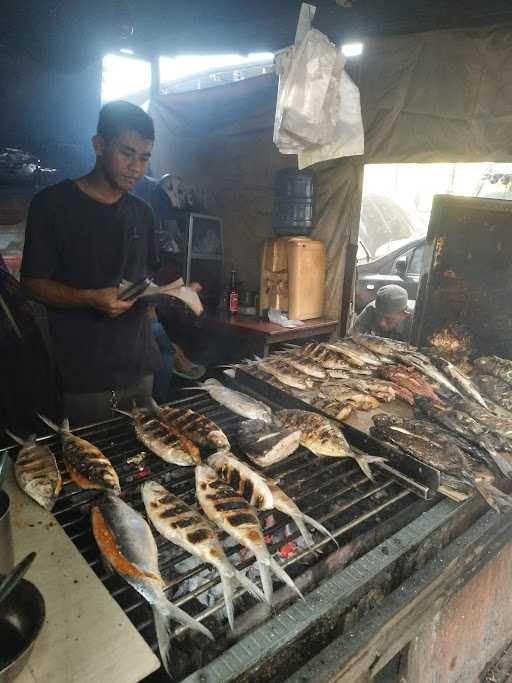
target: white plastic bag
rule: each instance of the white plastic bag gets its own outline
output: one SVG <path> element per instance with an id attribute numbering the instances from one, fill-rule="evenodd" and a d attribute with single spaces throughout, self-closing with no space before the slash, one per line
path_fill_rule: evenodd
<path id="1" fill-rule="evenodd" d="M 299 320 L 289 320 L 280 310 L 269 308 L 268 315 L 269 321 L 275 324 L 279 325 L 283 327 L 290 328 L 296 327 L 304 325 L 304 322 Z"/>
<path id="2" fill-rule="evenodd" d="M 360 104 L 359 91 L 344 69 L 344 59 L 341 53 L 322 33 L 315 29 L 309 29 L 297 44 L 276 55 L 276 71 L 279 76 L 279 85 L 274 130 L 274 142 L 282 154 L 297 154 L 299 169 L 324 160 L 345 156 L 364 154 L 364 134 Z"/>
<path id="3" fill-rule="evenodd" d="M 318 162 L 341 157 L 360 155 L 364 154 L 364 131 L 361 111 L 359 90 L 348 74 L 343 70 L 340 77 L 339 86 L 339 95 L 340 105 L 338 109 L 334 141 L 329 144 L 307 146 L 297 152 L 298 156 L 298 166 L 299 170 Z"/>
<path id="4" fill-rule="evenodd" d="M 316 29 L 311 29 L 294 49 L 286 80 L 282 90 L 281 115 L 280 128 L 288 134 L 297 137 L 304 142 L 312 144 L 319 144 L 332 141 L 336 122 L 329 119 L 325 105 L 328 98 L 332 99 L 332 93 L 329 93 L 333 71 L 337 61 L 336 49 L 326 36 Z"/>

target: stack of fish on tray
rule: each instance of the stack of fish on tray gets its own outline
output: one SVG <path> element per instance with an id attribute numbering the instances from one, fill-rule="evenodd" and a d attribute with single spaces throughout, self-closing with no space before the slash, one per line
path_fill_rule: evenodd
<path id="1" fill-rule="evenodd" d="M 496 357 L 486 357 L 475 360 L 471 378 L 453 364 L 427 349 L 421 351 L 405 343 L 369 335 L 356 335 L 332 343 L 312 343 L 240 365 L 247 372 L 339 420 L 346 420 L 354 410 L 372 411 L 373 425 L 369 431 L 373 436 L 430 465 L 440 472 L 443 490 L 458 498 L 476 489 L 493 508 L 499 511 L 511 506 L 512 498 L 498 489 L 497 483 L 512 478 L 512 361 Z M 414 418 L 397 417 L 386 404 L 398 399 L 416 409 Z"/>
<path id="2" fill-rule="evenodd" d="M 161 656 L 166 670 L 170 670 L 170 621 L 174 620 L 211 638 L 211 633 L 206 627 L 170 601 L 165 592 L 165 583 L 159 571 L 157 546 L 149 523 L 164 537 L 219 572 L 228 622 L 234 628 L 234 590 L 240 587 L 257 599 L 272 603 L 272 573 L 302 597 L 300 590 L 268 550 L 258 512 L 277 510 L 289 516 L 297 526 L 307 546 L 314 549 L 316 543 L 308 526 L 336 542 L 327 528 L 301 511 L 293 500 L 271 479 L 234 455 L 228 437 L 217 424 L 199 413 L 177 406 L 158 406 L 153 403 L 145 408 L 135 408 L 130 412 L 117 411 L 130 417 L 137 437 L 149 451 L 166 462 L 195 468 L 197 507 L 191 505 L 158 482 L 148 480 L 140 487 L 147 520 L 123 500 L 118 475 L 108 459 L 95 445 L 72 433 L 66 419 L 61 427 L 41 416 L 47 425 L 61 436 L 61 459 L 71 480 L 81 489 L 97 489 L 102 494 L 93 500 L 91 508 L 92 531 L 106 564 L 113 569 L 151 604 Z M 215 380 L 207 380 L 201 387 L 220 403 L 245 419 L 238 427 L 237 442 L 249 460 L 263 468 L 289 456 L 302 444 L 317 456 L 353 457 L 370 478 L 369 464 L 383 459 L 352 452 L 341 431 L 324 416 L 306 411 L 280 410 L 273 414 L 268 406 L 242 393 L 231 390 Z M 55 457 L 49 447 L 30 437 L 25 441 L 10 434 L 22 446 L 15 463 L 16 478 L 21 488 L 46 509 L 51 510 L 62 487 L 62 477 Z M 218 535 L 220 529 L 255 556 L 263 591 L 228 560 Z"/>
<path id="3" fill-rule="evenodd" d="M 441 374 L 432 364 L 428 358 L 409 345 L 397 341 L 361 335 L 328 343 L 310 343 L 302 347 L 293 347 L 286 351 L 240 365 L 246 371 L 274 386 L 289 393 L 330 416 L 342 421 L 347 419 L 354 411 L 373 411 L 382 404 L 400 400 L 414 407 L 417 397 L 427 397 L 438 404 L 441 400 L 436 389 Z"/>

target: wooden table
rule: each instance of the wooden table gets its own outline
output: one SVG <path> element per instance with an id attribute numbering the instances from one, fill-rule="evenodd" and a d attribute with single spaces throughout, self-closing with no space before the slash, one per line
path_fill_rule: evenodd
<path id="1" fill-rule="evenodd" d="M 316 318 L 304 321 L 303 325 L 293 328 L 288 328 L 280 326 L 258 317 L 238 314 L 232 318 L 224 314 L 210 317 L 206 322 L 206 328 L 213 331 L 218 330 L 228 331 L 246 339 L 251 346 L 257 346 L 253 350 L 263 356 L 267 356 L 271 345 L 292 341 L 302 341 L 309 338 L 333 338 L 336 333 L 338 321 L 324 318 Z"/>
<path id="2" fill-rule="evenodd" d="M 11 500 L 11 523 L 15 561 L 19 561 L 31 551 L 37 551 L 36 559 L 26 575 L 42 593 L 46 608 L 46 620 L 27 665 L 16 679 L 16 683 L 136 683 L 160 668 L 160 662 L 126 615 L 90 567 L 52 514 L 39 506 L 21 491 L 15 482 L 12 467 L 6 479 L 5 488 Z"/>

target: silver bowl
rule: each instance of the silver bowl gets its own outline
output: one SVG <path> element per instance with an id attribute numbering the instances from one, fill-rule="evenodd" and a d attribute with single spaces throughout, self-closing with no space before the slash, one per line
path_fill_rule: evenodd
<path id="1" fill-rule="evenodd" d="M 43 626 L 45 618 L 45 603 L 40 591 L 29 581 L 23 579 L 18 584 L 4 600 L 0 605 L 0 683 L 11 683 L 27 664 L 35 642 Z"/>

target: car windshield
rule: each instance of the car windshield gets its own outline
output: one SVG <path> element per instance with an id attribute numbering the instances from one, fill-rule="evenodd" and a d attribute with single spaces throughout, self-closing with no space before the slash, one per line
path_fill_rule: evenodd
<path id="1" fill-rule="evenodd" d="M 360 235 L 371 256 L 376 257 L 378 248 L 383 245 L 402 240 L 407 240 L 425 231 L 425 225 L 422 218 L 405 209 L 390 197 L 380 195 L 372 193 L 368 193 L 363 196 L 360 225 Z"/>

